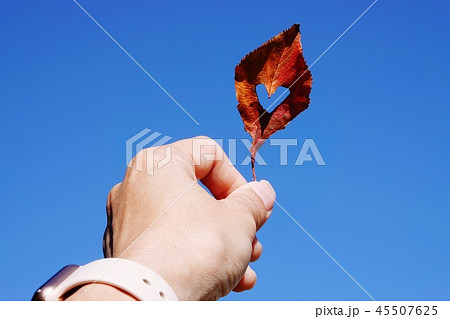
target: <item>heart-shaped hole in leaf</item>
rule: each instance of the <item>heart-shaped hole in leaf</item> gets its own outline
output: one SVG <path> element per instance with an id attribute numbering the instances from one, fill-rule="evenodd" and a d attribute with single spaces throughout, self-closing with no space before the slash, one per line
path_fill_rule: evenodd
<path id="1" fill-rule="evenodd" d="M 235 86 L 239 111 L 243 121 L 245 130 L 250 134 L 253 140 L 251 149 L 253 178 L 255 179 L 254 160 L 257 150 L 261 147 L 265 140 L 278 130 L 284 129 L 288 123 L 309 106 L 309 98 L 312 82 L 312 76 L 303 57 L 300 39 L 300 29 L 297 23 L 290 28 L 284 31 L 244 57 L 235 70 Z M 270 96 L 274 94 L 278 87 L 282 86 L 289 88 L 289 94 L 285 94 L 277 101 L 278 105 L 267 110 L 263 108 L 259 99 L 256 88 L 259 84 L 263 84 Z"/>
<path id="2" fill-rule="evenodd" d="M 289 92 L 285 93 L 283 92 L 285 92 L 287 88 L 280 86 L 273 94 L 269 96 L 268 92 L 264 84 L 258 84 L 256 87 L 256 91 L 258 98 L 259 102 L 263 108 L 267 111 L 268 110 L 273 110 L 274 108 L 279 102 L 280 101 L 286 97 Z"/>

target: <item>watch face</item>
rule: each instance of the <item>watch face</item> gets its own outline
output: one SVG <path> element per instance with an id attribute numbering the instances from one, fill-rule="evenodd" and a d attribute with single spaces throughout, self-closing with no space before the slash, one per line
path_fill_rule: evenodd
<path id="1" fill-rule="evenodd" d="M 52 277 L 40 287 L 37 289 L 32 298 L 32 301 L 47 301 L 46 297 L 60 284 L 81 266 L 75 265 L 67 265 L 60 270 Z"/>

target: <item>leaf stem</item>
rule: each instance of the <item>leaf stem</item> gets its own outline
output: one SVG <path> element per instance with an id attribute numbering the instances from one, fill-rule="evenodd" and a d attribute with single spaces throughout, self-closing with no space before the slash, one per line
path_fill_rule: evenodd
<path id="1" fill-rule="evenodd" d="M 251 158 L 252 171 L 253 177 L 253 181 L 256 181 L 255 168 L 255 157 L 252 153 Z"/>

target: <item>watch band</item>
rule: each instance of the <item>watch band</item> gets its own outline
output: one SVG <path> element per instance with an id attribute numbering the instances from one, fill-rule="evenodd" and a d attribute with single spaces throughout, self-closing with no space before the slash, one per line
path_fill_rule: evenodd
<path id="1" fill-rule="evenodd" d="M 45 296 L 46 301 L 53 300 L 57 300 L 69 290 L 81 285 L 93 283 L 100 283 L 107 284 L 125 291 L 139 300 L 149 300 L 156 301 L 171 300 L 176 301 L 178 299 L 175 293 L 166 281 L 156 273 L 148 268 L 136 262 L 130 260 L 117 258 L 106 258 L 94 261 L 78 268 L 74 271 L 58 285 Z"/>

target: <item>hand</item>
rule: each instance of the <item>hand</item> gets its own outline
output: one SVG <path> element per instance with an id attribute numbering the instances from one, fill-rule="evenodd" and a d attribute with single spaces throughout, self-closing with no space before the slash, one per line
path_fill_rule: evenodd
<path id="1" fill-rule="evenodd" d="M 256 232 L 265 222 L 269 216 L 275 199 L 275 192 L 267 181 L 247 183 L 243 177 L 229 161 L 220 146 L 208 138 L 199 137 L 180 141 L 154 149 L 150 148 L 142 151 L 134 158 L 127 169 L 124 180 L 113 188 L 108 196 L 107 209 L 108 222 L 104 236 L 104 257 L 126 258 L 140 263 L 155 271 L 171 285 L 180 300 L 215 300 L 228 294 L 231 290 L 240 291 L 251 289 L 256 281 L 256 274 L 249 266 L 249 262 L 258 260 L 263 248 L 256 238 Z M 171 158 L 166 165 L 158 169 L 157 164 L 165 159 L 168 153 Z M 211 195 L 199 184 L 198 179 L 209 189 Z"/>

